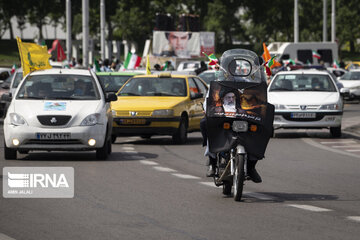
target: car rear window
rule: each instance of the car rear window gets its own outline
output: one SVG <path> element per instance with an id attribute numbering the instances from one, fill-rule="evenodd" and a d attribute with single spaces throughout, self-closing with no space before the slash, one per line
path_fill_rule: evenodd
<path id="1" fill-rule="evenodd" d="M 185 78 L 174 78 L 161 77 L 157 78 L 133 78 L 128 81 L 123 87 L 118 94 L 118 96 L 187 96 L 187 94 Z"/>
<path id="2" fill-rule="evenodd" d="M 312 74 L 283 74 L 277 76 L 272 82 L 269 91 L 317 91 L 332 92 L 336 92 L 336 88 L 332 81 L 328 75 Z"/>

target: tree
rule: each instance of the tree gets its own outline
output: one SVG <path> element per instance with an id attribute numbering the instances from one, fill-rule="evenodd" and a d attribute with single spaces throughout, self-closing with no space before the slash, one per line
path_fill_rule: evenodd
<path id="1" fill-rule="evenodd" d="M 336 36 L 339 42 L 339 47 L 343 46 L 344 44 L 348 42 L 350 48 L 350 52 L 355 52 L 356 49 L 355 44 L 356 40 L 360 38 L 360 34 L 359 30 L 360 26 L 360 16 L 359 14 L 360 10 L 360 6 L 357 0 L 339 0 L 335 2 L 337 2 L 336 23 Z"/>

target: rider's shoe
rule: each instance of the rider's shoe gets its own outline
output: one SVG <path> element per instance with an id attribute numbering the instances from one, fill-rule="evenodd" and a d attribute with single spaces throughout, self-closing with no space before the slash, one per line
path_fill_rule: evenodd
<path id="1" fill-rule="evenodd" d="M 215 175 L 215 166 L 211 164 L 210 163 L 208 170 L 206 174 L 207 177 L 214 177 Z"/>
<path id="2" fill-rule="evenodd" d="M 253 182 L 257 183 L 261 183 L 262 181 L 261 177 L 258 173 L 255 168 L 250 169 L 248 171 L 248 175 L 251 179 Z"/>

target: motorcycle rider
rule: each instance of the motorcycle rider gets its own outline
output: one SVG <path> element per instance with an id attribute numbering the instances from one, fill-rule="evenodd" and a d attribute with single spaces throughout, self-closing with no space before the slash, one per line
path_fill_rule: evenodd
<path id="1" fill-rule="evenodd" d="M 243 81 L 247 82 L 252 81 L 244 77 L 234 77 L 226 71 L 234 72 L 238 72 L 242 69 L 234 69 L 239 66 L 231 65 L 225 66 L 224 60 L 229 57 L 229 54 L 232 54 L 238 50 L 238 52 L 242 52 L 242 49 L 235 49 L 224 52 L 224 53 L 220 59 L 220 63 L 221 63 L 218 75 L 222 75 L 226 78 L 219 78 L 215 81 L 223 80 L 232 81 Z M 206 146 L 205 154 L 204 155 L 209 157 L 208 164 L 208 170 L 206 174 L 207 177 L 212 177 L 215 175 L 216 165 L 217 163 L 216 154 L 209 151 L 207 136 L 207 129 L 206 118 L 204 117 L 200 123 L 201 132 L 203 137 L 203 146 Z M 259 159 L 249 154 L 248 157 L 247 172 L 249 176 L 253 182 L 258 183 L 262 182 L 261 177 L 255 168 L 256 165 Z M 261 57 L 257 57 L 255 64 L 259 66 L 263 65 L 263 60 Z M 210 87 L 204 102 L 204 110 L 206 113 L 207 98 L 209 97 Z M 256 74 L 265 74 L 261 71 L 261 67 L 258 72 L 255 71 Z M 230 101 L 223 99 L 223 104 L 225 103 L 224 101 Z M 234 97 L 232 94 L 227 97 Z M 222 98 L 225 98 L 225 94 L 223 94 Z M 226 113 L 225 111 L 225 115 L 228 116 Z"/>

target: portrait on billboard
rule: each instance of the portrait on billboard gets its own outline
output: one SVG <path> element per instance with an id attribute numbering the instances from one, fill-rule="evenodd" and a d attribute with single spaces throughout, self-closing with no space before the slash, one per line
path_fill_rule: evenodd
<path id="1" fill-rule="evenodd" d="M 188 58 L 193 57 L 200 56 L 200 34 L 197 32 L 189 32 L 173 31 L 169 32 L 163 31 L 155 31 L 153 41 L 153 54 L 156 56 L 171 57 L 175 57 Z"/>

